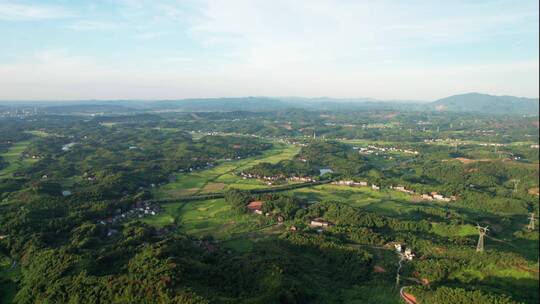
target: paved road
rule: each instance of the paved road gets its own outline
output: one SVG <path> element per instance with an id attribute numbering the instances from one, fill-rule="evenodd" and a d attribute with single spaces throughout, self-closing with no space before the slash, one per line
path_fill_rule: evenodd
<path id="1" fill-rule="evenodd" d="M 400 288 L 400 295 L 403 300 L 408 304 L 417 304 L 416 299 L 410 297 L 406 294 L 404 290 L 409 286 L 405 286 Z"/>

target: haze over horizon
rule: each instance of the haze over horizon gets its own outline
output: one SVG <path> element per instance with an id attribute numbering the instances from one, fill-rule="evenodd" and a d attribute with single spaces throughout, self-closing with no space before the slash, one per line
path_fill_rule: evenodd
<path id="1" fill-rule="evenodd" d="M 151 1 L 139 0 L 71 2 L 58 0 L 34 1 L 0 1 L 0 34 L 2 38 L 0 53 L 0 100 L 150 99 L 170 99 L 250 96 L 290 96 L 352 98 L 366 97 L 384 100 L 400 99 L 430 101 L 452 95 L 470 92 L 537 98 L 539 88 L 538 1 L 455 1 L 445 2 L 420 0 L 404 3 L 396 1 L 322 1 L 257 1 L 225 0 L 211 1 Z"/>

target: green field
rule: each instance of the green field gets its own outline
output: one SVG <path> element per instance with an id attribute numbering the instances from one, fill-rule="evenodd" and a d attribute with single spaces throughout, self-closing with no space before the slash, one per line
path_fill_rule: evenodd
<path id="1" fill-rule="evenodd" d="M 276 163 L 280 161 L 293 158 L 299 151 L 298 146 L 279 144 L 275 143 L 273 148 L 265 152 L 261 155 L 234 161 L 222 161 L 216 166 L 210 169 L 191 173 L 183 173 L 177 174 L 175 181 L 160 187 L 154 191 L 154 197 L 159 199 L 174 198 L 186 195 L 214 192 L 219 192 L 227 188 L 247 189 L 266 188 L 267 186 L 264 182 L 255 180 L 245 180 L 234 174 L 251 167 L 259 163 L 264 162 Z"/>
<path id="2" fill-rule="evenodd" d="M 0 171 L 0 178 L 6 178 L 11 177 L 13 173 L 17 171 L 20 168 L 28 165 L 33 163 L 37 161 L 36 159 L 27 158 L 22 160 L 21 155 L 25 150 L 30 143 L 30 141 L 22 141 L 14 144 L 4 153 L 0 155 L 4 160 L 10 164 L 1 170 Z"/>
<path id="3" fill-rule="evenodd" d="M 367 210 L 390 216 L 400 216 L 417 209 L 420 204 L 411 202 L 411 196 L 400 192 L 383 190 L 381 191 L 375 191 L 368 187 L 352 187 L 336 185 L 320 185 L 314 187 L 306 188 L 302 188 L 294 191 L 296 195 L 309 201 L 337 201 Z"/>
<path id="4" fill-rule="evenodd" d="M 458 237 L 477 236 L 478 234 L 476 227 L 469 225 L 450 225 L 439 223 L 432 223 L 432 232 L 438 235 L 445 237 Z"/>
<path id="5" fill-rule="evenodd" d="M 252 242 L 262 238 L 272 232 L 272 226 L 265 217 L 252 214 L 239 214 L 233 211 L 228 203 L 223 199 L 216 199 L 212 200 L 184 202 L 179 202 L 162 205 L 164 209 L 163 213 L 157 216 L 144 218 L 142 221 L 158 228 L 171 224 L 177 224 L 179 231 L 199 238 L 206 236 L 210 236 L 217 240 L 224 241 L 225 246 L 241 251 L 249 250 L 252 246 Z"/>

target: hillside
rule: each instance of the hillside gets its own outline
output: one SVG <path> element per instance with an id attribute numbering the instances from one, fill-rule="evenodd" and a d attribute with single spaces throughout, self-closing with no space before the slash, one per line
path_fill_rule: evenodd
<path id="1" fill-rule="evenodd" d="M 465 94 L 456 95 L 440 99 L 430 104 L 431 108 L 441 111 L 464 112 L 479 112 L 489 114 L 538 114 L 538 98 L 526 98 L 511 96 L 498 96 L 476 93 L 469 93 Z"/>

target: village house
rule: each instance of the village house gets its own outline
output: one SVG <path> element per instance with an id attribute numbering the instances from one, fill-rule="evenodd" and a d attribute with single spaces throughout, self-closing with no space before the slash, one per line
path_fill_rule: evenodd
<path id="1" fill-rule="evenodd" d="M 261 215 L 263 214 L 262 209 L 264 202 L 262 201 L 252 201 L 246 206 L 249 211 L 253 213 Z"/>
<path id="2" fill-rule="evenodd" d="M 424 201 L 425 200 L 432 201 L 433 199 L 433 197 L 431 195 L 427 194 L 422 194 L 421 197 Z"/>
<path id="3" fill-rule="evenodd" d="M 371 187 L 372 189 L 377 191 L 380 190 L 380 187 L 374 184 L 372 184 Z"/>
<path id="4" fill-rule="evenodd" d="M 412 261 L 415 256 L 415 255 L 410 248 L 406 248 L 404 252 L 404 256 L 407 260 Z"/>
<path id="5" fill-rule="evenodd" d="M 415 256 L 415 255 L 412 251 L 412 249 L 402 245 L 403 244 L 397 243 L 394 244 L 394 245 L 396 252 L 400 254 L 401 257 L 406 259 L 407 260 L 412 261 L 412 260 Z"/>
<path id="6" fill-rule="evenodd" d="M 326 228 L 332 225 L 332 223 L 321 218 L 315 218 L 310 221 L 310 227 L 315 228 L 313 227 Z"/>

